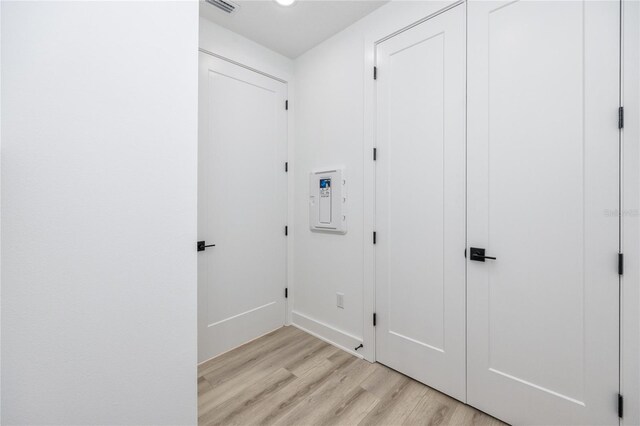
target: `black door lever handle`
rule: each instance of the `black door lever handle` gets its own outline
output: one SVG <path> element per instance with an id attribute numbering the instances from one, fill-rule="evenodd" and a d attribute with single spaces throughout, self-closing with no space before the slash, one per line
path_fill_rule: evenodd
<path id="1" fill-rule="evenodd" d="M 470 250 L 470 260 L 482 262 L 485 262 L 485 259 L 496 260 L 496 257 L 489 256 L 485 256 L 485 249 L 483 248 L 479 248 L 471 247 Z"/>
<path id="2" fill-rule="evenodd" d="M 208 247 L 214 247 L 215 245 L 216 244 L 206 245 L 205 241 L 198 241 L 197 244 L 197 250 L 198 252 L 203 251 Z"/>

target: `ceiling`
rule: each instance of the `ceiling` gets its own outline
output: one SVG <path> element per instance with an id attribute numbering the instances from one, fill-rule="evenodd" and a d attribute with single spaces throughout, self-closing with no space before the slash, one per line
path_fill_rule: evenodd
<path id="1" fill-rule="evenodd" d="M 293 59 L 342 30 L 387 2 L 364 0 L 355 1 L 347 0 L 338 1 L 326 0 L 298 0 L 292 6 L 284 7 L 271 0 L 230 0 L 240 7 L 232 14 L 228 14 L 201 0 L 200 15 L 209 20 L 281 54 Z"/>

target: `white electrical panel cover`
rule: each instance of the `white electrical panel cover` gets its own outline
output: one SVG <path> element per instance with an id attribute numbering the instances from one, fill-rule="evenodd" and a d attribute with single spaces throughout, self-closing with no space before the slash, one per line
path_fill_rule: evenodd
<path id="1" fill-rule="evenodd" d="M 328 232 L 344 234 L 347 232 L 346 221 L 346 181 L 344 178 L 344 169 L 334 169 L 332 170 L 314 172 L 310 173 L 309 186 L 310 229 L 313 231 Z"/>

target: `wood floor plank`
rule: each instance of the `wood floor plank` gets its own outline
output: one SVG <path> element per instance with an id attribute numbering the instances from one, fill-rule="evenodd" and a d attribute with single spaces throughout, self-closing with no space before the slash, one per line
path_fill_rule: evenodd
<path id="1" fill-rule="evenodd" d="M 258 381 L 282 367 L 283 360 L 296 355 L 300 356 L 304 354 L 304 349 L 315 342 L 318 343 L 316 338 L 301 337 L 289 344 L 265 354 L 254 362 L 248 363 L 246 369 L 234 370 L 228 372 L 222 371 L 217 371 L 209 374 L 203 377 L 211 384 L 212 389 L 201 396 L 198 402 L 200 412 L 205 412 L 228 399 L 233 397 L 241 392 L 254 382 Z"/>
<path id="2" fill-rule="evenodd" d="M 457 407 L 460 403 L 454 399 L 434 390 L 429 390 L 418 403 L 414 409 L 403 423 L 405 425 L 415 426 L 422 425 L 445 425 L 450 424 L 453 415 Z"/>
<path id="3" fill-rule="evenodd" d="M 342 390 L 339 383 L 330 385 L 324 389 L 320 389 L 308 397 L 274 424 L 281 426 L 312 425 L 331 425 L 344 424 L 357 425 L 379 401 L 375 396 L 359 386 L 350 387 Z"/>
<path id="4" fill-rule="evenodd" d="M 502 422 L 486 414 L 467 405 L 460 403 L 456 407 L 454 412 L 450 420 L 451 424 L 459 424 L 479 426 L 496 426 L 505 425 Z"/>
<path id="5" fill-rule="evenodd" d="M 332 356 L 327 359 L 334 363 L 347 361 L 345 367 L 335 371 L 329 379 L 303 400 L 294 408 L 275 423 L 279 425 L 323 424 L 329 418 L 334 418 L 337 425 L 337 418 L 348 416 L 353 418 L 358 411 L 358 407 L 365 405 L 369 408 L 371 403 L 375 403 L 379 400 L 374 396 L 360 387 L 360 383 L 374 371 L 373 364 L 347 354 L 348 357 L 338 356 Z M 348 406 L 344 405 L 346 401 L 350 402 Z M 348 362 L 349 357 L 354 361 Z"/>
<path id="6" fill-rule="evenodd" d="M 363 382 L 362 387 L 375 395 L 381 399 L 401 380 L 406 377 L 381 364 L 377 363 L 375 365 L 375 371 Z"/>
<path id="7" fill-rule="evenodd" d="M 234 378 L 249 371 L 259 370 L 271 366 L 281 367 L 282 360 L 298 354 L 310 345 L 319 344 L 315 339 L 307 335 L 283 341 L 281 345 L 264 351 L 261 351 L 250 358 L 244 359 L 241 364 L 234 363 L 227 368 L 219 368 L 213 371 L 203 375 L 208 381 L 214 387 Z"/>
<path id="8" fill-rule="evenodd" d="M 316 366 L 324 359 L 332 355 L 339 350 L 333 346 L 323 341 L 318 340 L 315 344 L 310 346 L 310 349 L 301 357 L 296 357 L 284 361 L 283 367 L 299 377 L 301 377 L 308 373 L 312 368 Z"/>
<path id="9" fill-rule="evenodd" d="M 307 392 L 311 392 L 315 382 L 310 383 L 295 375 L 296 379 L 265 400 L 260 406 L 255 406 L 233 419 L 232 425 L 260 425 L 273 424 L 290 410 L 297 406 L 298 400 L 302 398 Z M 320 378 L 325 377 L 327 372 L 331 371 L 334 367 L 329 361 L 325 360 L 308 373 L 309 377 L 313 377 Z"/>
<path id="10" fill-rule="evenodd" d="M 198 396 L 202 395 L 207 392 L 212 390 L 211 386 L 204 377 L 200 376 L 199 378 L 198 376 Z"/>
<path id="11" fill-rule="evenodd" d="M 324 418 L 319 424 L 323 426 L 336 425 L 357 425 L 364 419 L 379 402 L 378 398 L 358 385 L 353 390 L 346 394 L 341 402 L 335 406 L 326 414 Z"/>
<path id="12" fill-rule="evenodd" d="M 308 396 L 341 371 L 357 360 L 356 357 L 351 356 L 349 357 L 342 357 L 334 361 L 325 360 L 319 365 L 274 395 L 271 401 L 266 401 L 263 411 L 251 413 L 250 417 L 254 419 L 254 424 L 267 425 L 274 424 L 280 419 L 286 415 Z"/>
<path id="13" fill-rule="evenodd" d="M 254 363 L 259 361 L 264 355 L 273 351 L 298 342 L 302 338 L 307 338 L 312 337 L 307 334 L 300 331 L 289 331 L 294 327 L 283 327 L 260 339 L 255 340 L 251 342 L 204 363 L 199 368 L 199 375 L 204 376 L 218 376 L 222 373 L 228 375 L 232 375 L 236 372 L 246 368 Z"/>
<path id="14" fill-rule="evenodd" d="M 243 359 L 252 355 L 256 351 L 258 351 L 261 347 L 269 345 L 273 347 L 277 346 L 281 340 L 291 335 L 302 335 L 301 331 L 291 327 L 281 327 L 259 338 L 246 343 L 237 348 L 231 350 L 216 357 L 202 363 L 198 367 L 198 374 L 203 375 L 212 372 L 215 368 L 226 367 L 235 362 L 239 362 Z"/>
<path id="15" fill-rule="evenodd" d="M 401 425 L 422 398 L 429 390 L 427 387 L 403 375 L 402 378 L 382 397 L 378 403 L 359 424 L 364 425 Z"/>
<path id="16" fill-rule="evenodd" d="M 225 425 L 234 424 L 234 420 L 252 408 L 260 404 L 261 402 L 280 389 L 298 378 L 292 374 L 287 370 L 280 368 L 273 373 L 248 387 L 242 394 L 228 400 L 224 403 L 217 406 L 215 408 L 204 413 L 199 418 L 199 424 L 206 425 Z"/>
<path id="17" fill-rule="evenodd" d="M 243 426 L 264 425 L 293 426 L 374 425 L 471 425 L 502 426 L 502 422 L 405 376 L 381 364 L 367 362 L 293 327 L 284 327 L 200 365 L 198 369 L 198 391 L 199 425 L 239 425 Z"/>

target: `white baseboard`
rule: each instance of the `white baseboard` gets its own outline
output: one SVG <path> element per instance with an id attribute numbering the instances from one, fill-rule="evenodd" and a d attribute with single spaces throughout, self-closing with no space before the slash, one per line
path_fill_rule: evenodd
<path id="1" fill-rule="evenodd" d="M 362 339 L 330 326 L 321 322 L 308 317 L 293 310 L 292 315 L 292 325 L 326 342 L 360 358 L 364 356 L 361 354 L 362 348 L 357 351 L 353 350 L 362 343 Z"/>

